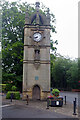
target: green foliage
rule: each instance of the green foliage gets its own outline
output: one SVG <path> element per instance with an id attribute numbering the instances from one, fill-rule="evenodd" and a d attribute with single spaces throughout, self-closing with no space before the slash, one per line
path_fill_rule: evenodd
<path id="1" fill-rule="evenodd" d="M 4 92 L 5 94 L 6 88 L 6 84 L 0 84 L 0 92 Z"/>
<path id="2" fill-rule="evenodd" d="M 79 88 L 78 81 L 78 62 L 77 64 L 75 60 L 74 62 L 73 60 L 72 65 L 69 70 L 66 71 L 66 76 L 68 87 L 70 87 L 74 89 L 78 89 Z"/>
<path id="3" fill-rule="evenodd" d="M 18 92 L 17 91 L 14 95 L 14 99 L 15 99 L 19 100 L 20 98 L 20 93 Z"/>
<path id="4" fill-rule="evenodd" d="M 53 87 L 65 90 L 78 89 L 80 89 L 79 80 L 79 67 L 80 69 L 79 63 L 80 61 L 78 59 L 72 60 L 68 57 L 66 57 L 66 58 L 60 55 L 57 56 L 59 57 L 54 58 L 54 55 L 51 55 L 51 87 L 55 88 Z"/>
<path id="5" fill-rule="evenodd" d="M 12 87 L 12 84 L 6 84 L 6 91 L 10 91 Z"/>
<path id="6" fill-rule="evenodd" d="M 16 86 L 12 86 L 11 90 L 12 88 L 12 91 L 16 91 L 17 87 Z"/>
<path id="7" fill-rule="evenodd" d="M 20 98 L 20 94 L 17 90 L 16 92 L 12 91 L 8 91 L 6 97 L 6 99 L 10 99 L 11 97 L 11 93 L 13 93 L 13 99 L 19 100 Z"/>
<path id="8" fill-rule="evenodd" d="M 0 84 L 2 84 L 2 53 L 0 51 Z M 1 92 L 1 88 L 0 90 Z"/>
<path id="9" fill-rule="evenodd" d="M 2 59 L 2 55 L 0 51 L 0 61 Z"/>
<path id="10" fill-rule="evenodd" d="M 57 48 L 52 45 L 56 44 L 57 46 L 58 42 L 56 39 L 56 41 L 50 40 L 50 42 L 52 53 L 54 51 L 56 54 Z"/>
<path id="11" fill-rule="evenodd" d="M 3 75 L 3 82 L 7 84 L 9 83 L 10 84 L 13 80 L 14 82 L 15 76 L 15 74 L 4 72 L 3 73 L 2 77 Z"/>
<path id="12" fill-rule="evenodd" d="M 27 7 L 27 3 L 23 5 L 20 5 L 16 2 L 10 2 L 12 3 L 7 2 L 3 2 L 2 9 L 3 13 L 2 11 L 2 27 L 3 25 L 2 32 L 2 64 L 3 62 L 2 66 L 3 70 L 2 79 L 3 83 L 11 83 L 12 80 L 13 82 L 13 84 L 17 86 L 21 90 L 22 83 L 23 63 L 23 47 L 24 35 L 24 31 L 25 15 L 25 11 Z"/>
<path id="13" fill-rule="evenodd" d="M 5 92 L 6 90 L 6 84 L 2 84 L 2 92 Z"/>
<path id="14" fill-rule="evenodd" d="M 78 58 L 78 83 L 80 89 L 80 58 Z"/>
<path id="15" fill-rule="evenodd" d="M 6 99 L 10 99 L 11 95 L 11 92 L 8 91 L 6 95 Z"/>
<path id="16" fill-rule="evenodd" d="M 58 96 L 59 96 L 60 91 L 57 89 L 53 89 L 52 92 L 53 95 L 57 97 Z"/>

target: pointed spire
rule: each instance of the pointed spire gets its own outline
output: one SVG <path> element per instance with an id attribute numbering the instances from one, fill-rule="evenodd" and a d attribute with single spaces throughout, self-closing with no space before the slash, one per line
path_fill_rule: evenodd
<path id="1" fill-rule="evenodd" d="M 40 2 L 37 1 L 35 4 L 36 12 L 37 10 L 36 19 L 36 24 L 39 24 L 39 18 L 40 20 L 39 15 Z"/>
<path id="2" fill-rule="evenodd" d="M 39 24 L 39 14 L 36 14 L 36 24 L 40 25 Z"/>
<path id="3" fill-rule="evenodd" d="M 29 10 L 27 8 L 25 16 L 25 24 L 29 24 Z"/>

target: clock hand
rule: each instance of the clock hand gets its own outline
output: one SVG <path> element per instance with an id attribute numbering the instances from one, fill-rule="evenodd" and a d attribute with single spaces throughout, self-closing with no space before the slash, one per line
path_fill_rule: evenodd
<path id="1" fill-rule="evenodd" d="M 39 38 L 37 37 L 39 36 L 35 37 L 33 38 Z"/>

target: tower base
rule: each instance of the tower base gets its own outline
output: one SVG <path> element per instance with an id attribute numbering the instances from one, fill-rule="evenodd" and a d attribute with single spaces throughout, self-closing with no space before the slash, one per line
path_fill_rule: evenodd
<path id="1" fill-rule="evenodd" d="M 36 96 L 34 99 L 33 95 L 33 91 L 31 90 L 27 90 L 29 91 L 23 91 L 23 95 L 22 99 L 25 100 L 26 100 L 28 94 L 29 99 L 32 100 L 37 100 Z M 50 95 L 50 91 L 40 91 L 40 96 L 39 100 L 46 100 L 49 95 Z"/>

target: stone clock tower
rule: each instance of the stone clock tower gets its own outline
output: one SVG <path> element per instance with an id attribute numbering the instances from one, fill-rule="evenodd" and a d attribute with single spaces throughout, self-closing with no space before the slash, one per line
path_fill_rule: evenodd
<path id="1" fill-rule="evenodd" d="M 38 2 L 36 2 L 35 7 L 36 11 L 37 12 L 33 13 L 30 17 L 28 11 L 26 13 L 25 19 L 24 36 L 24 52 L 23 69 L 23 99 L 26 99 L 26 95 L 29 95 L 29 98 L 32 99 L 42 99 L 40 100 L 46 99 L 50 92 L 50 28 L 50 17 L 49 10 L 48 8 L 47 15 L 41 14 L 39 9 L 40 3 Z"/>

